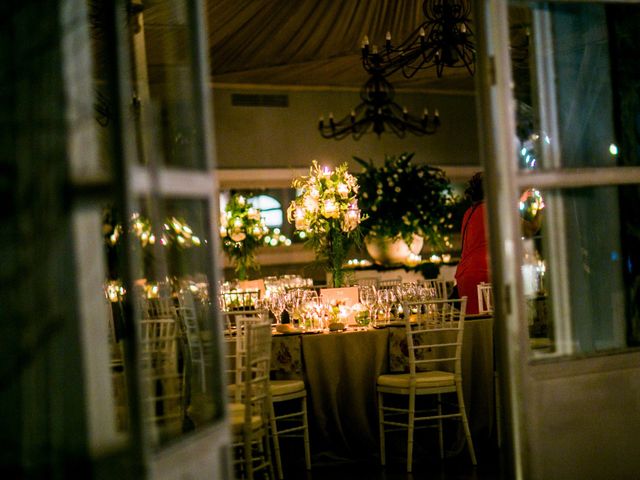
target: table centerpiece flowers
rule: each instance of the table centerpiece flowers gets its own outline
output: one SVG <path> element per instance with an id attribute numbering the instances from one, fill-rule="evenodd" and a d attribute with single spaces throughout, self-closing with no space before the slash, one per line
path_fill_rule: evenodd
<path id="1" fill-rule="evenodd" d="M 288 207 L 287 212 L 288 221 L 294 224 L 297 231 L 306 233 L 307 244 L 313 248 L 317 260 L 326 270 L 332 272 L 333 287 L 341 287 L 344 282 L 344 272 L 343 268 L 349 247 L 362 239 L 359 226 L 362 219 L 357 196 L 359 187 L 356 177 L 350 174 L 346 162 L 334 170 L 326 167 L 322 169 L 314 159 L 308 176 L 302 176 L 293 180 L 292 187 L 298 190 L 298 194 Z"/>
<path id="2" fill-rule="evenodd" d="M 403 153 L 397 156 L 387 154 L 382 166 L 376 167 L 372 160 L 366 161 L 357 157 L 353 158 L 365 169 L 357 177 L 361 191 L 360 196 L 361 208 L 368 218 L 361 224 L 367 249 L 377 263 L 398 263 L 411 264 L 421 251 L 423 239 L 433 251 L 446 251 L 452 247 L 451 240 L 457 199 L 453 193 L 450 182 L 443 170 L 428 165 L 412 163 L 414 153 Z M 406 253 L 395 255 L 384 250 L 391 242 L 400 243 Z M 374 256 L 374 245 L 383 245 L 377 249 Z"/>
<path id="3" fill-rule="evenodd" d="M 263 244 L 263 238 L 269 231 L 259 209 L 252 206 L 245 197 L 239 194 L 234 194 L 229 200 L 220 216 L 220 235 L 222 239 L 222 248 L 234 266 L 236 275 L 239 281 L 247 279 L 250 270 L 259 271 L 260 269 L 256 256 L 256 249 Z"/>

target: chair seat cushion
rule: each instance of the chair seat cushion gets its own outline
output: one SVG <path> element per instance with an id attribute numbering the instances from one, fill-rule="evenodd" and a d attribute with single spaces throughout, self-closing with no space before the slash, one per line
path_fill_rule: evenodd
<path id="1" fill-rule="evenodd" d="M 234 398 L 236 390 L 236 385 L 234 384 L 229 384 L 226 386 L 227 390 L 227 395 Z"/>
<path id="2" fill-rule="evenodd" d="M 425 372 L 416 372 L 416 387 L 443 387 L 455 385 L 455 378 L 454 373 L 442 371 L 425 371 Z M 403 373 L 401 374 L 385 374 L 379 376 L 377 382 L 378 386 L 394 387 L 401 388 L 409 388 L 411 377 L 409 373 Z"/>
<path id="3" fill-rule="evenodd" d="M 232 431 L 235 435 L 241 433 L 244 427 L 245 415 L 244 417 L 245 407 L 242 403 L 229 403 L 228 406 L 230 414 L 230 422 Z M 258 415 L 253 415 L 251 418 L 251 429 L 255 430 L 261 427 L 263 423 L 262 418 Z"/>
<path id="4" fill-rule="evenodd" d="M 241 403 L 232 402 L 227 404 L 230 416 L 239 415 L 243 415 L 244 413 L 245 406 Z"/>
<path id="5" fill-rule="evenodd" d="M 287 395 L 292 393 L 304 391 L 305 387 L 303 380 L 272 380 L 270 383 L 270 388 L 271 396 L 274 397 L 282 395 Z"/>

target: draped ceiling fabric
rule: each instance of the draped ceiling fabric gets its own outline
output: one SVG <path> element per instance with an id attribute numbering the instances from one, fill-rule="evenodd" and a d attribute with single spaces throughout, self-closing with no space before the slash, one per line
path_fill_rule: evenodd
<path id="1" fill-rule="evenodd" d="M 360 88 L 368 78 L 361 64 L 360 49 L 364 35 L 369 37 L 371 44 L 383 45 L 387 31 L 391 32 L 393 41 L 400 43 L 424 21 L 421 0 L 400 0 L 392 2 L 387 0 L 206 0 L 212 84 L 234 84 Z M 467 91 L 473 91 L 473 80 L 464 69 L 446 70 L 443 78 L 436 78 L 435 69 L 429 69 L 408 80 L 398 72 L 390 78 L 396 89 Z M 166 19 L 157 18 L 150 9 L 145 12 L 145 27 L 148 37 L 150 74 L 156 63 L 165 59 L 155 58 L 151 46 L 157 41 Z"/>

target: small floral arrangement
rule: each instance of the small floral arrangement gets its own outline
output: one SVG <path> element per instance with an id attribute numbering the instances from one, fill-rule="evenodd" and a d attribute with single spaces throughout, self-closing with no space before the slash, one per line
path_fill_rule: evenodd
<path id="1" fill-rule="evenodd" d="M 235 194 L 230 199 L 220 217 L 220 232 L 223 250 L 235 265 L 235 271 L 238 279 L 243 280 L 247 278 L 249 270 L 260 270 L 255 255 L 256 249 L 263 244 L 262 238 L 269 232 L 259 209 L 255 208 L 241 195 Z"/>
<path id="2" fill-rule="evenodd" d="M 288 222 L 295 224 L 296 230 L 305 233 L 309 244 L 316 253 L 316 257 L 333 275 L 334 286 L 341 286 L 343 282 L 343 266 L 349 246 L 353 242 L 359 240 L 360 231 L 359 226 L 362 219 L 357 196 L 359 186 L 356 178 L 348 172 L 346 163 L 333 170 L 321 168 L 314 159 L 309 175 L 294 179 L 291 186 L 299 191 L 298 196 L 291 203 L 287 211 Z"/>
<path id="3" fill-rule="evenodd" d="M 449 179 L 441 169 L 425 165 L 417 165 L 411 162 L 414 153 L 404 153 L 398 156 L 386 156 L 383 166 L 375 167 L 372 160 L 367 162 L 357 157 L 353 157 L 365 170 L 357 176 L 361 189 L 361 208 L 368 217 L 362 224 L 363 234 L 391 238 L 399 236 L 410 246 L 414 234 L 422 236 L 434 249 L 443 251 L 452 247 L 450 240 L 454 222 L 453 218 L 457 201 L 452 191 Z"/>

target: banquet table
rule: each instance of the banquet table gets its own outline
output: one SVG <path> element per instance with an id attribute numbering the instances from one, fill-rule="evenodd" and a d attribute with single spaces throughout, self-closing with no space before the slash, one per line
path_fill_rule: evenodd
<path id="1" fill-rule="evenodd" d="M 272 344 L 272 378 L 302 378 L 306 383 L 309 400 L 309 417 L 312 453 L 314 457 L 326 453 L 346 458 L 360 458 L 378 454 L 379 442 L 376 385 L 378 374 L 404 371 L 408 364 L 404 342 L 406 336 L 404 327 L 388 327 L 374 329 L 325 333 L 286 335 L 274 334 Z M 493 432 L 494 410 L 493 318 L 465 320 L 462 358 L 463 392 L 473 438 L 476 443 L 486 441 Z M 462 449 L 461 438 L 457 438 L 454 449 Z"/>

